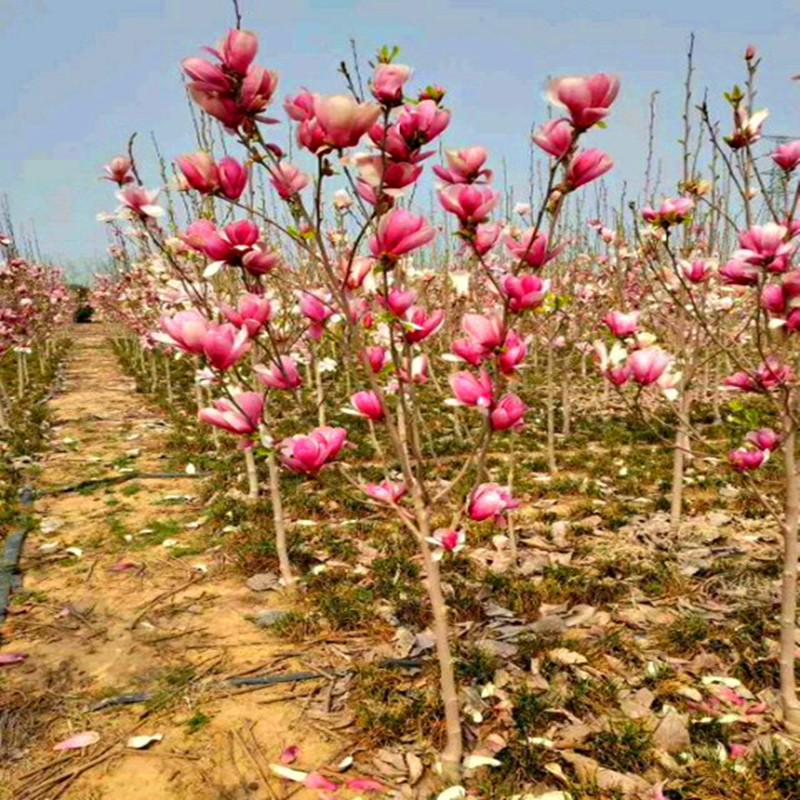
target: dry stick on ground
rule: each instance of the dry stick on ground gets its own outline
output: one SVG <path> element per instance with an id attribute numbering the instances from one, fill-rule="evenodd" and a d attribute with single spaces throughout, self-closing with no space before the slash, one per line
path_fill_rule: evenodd
<path id="1" fill-rule="evenodd" d="M 187 581 L 174 589 L 168 590 L 160 594 L 147 603 L 136 616 L 129 627 L 130 631 L 134 629 L 145 615 L 158 603 L 186 589 L 202 580 L 205 577 L 203 573 L 194 575 Z"/>

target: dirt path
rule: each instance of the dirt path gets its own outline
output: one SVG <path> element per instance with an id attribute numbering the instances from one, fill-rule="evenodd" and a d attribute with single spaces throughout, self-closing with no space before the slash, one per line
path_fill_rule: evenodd
<path id="1" fill-rule="evenodd" d="M 298 784 L 282 785 L 272 777 L 265 786 L 270 763 L 289 745 L 299 745 L 300 768 L 312 771 L 347 754 L 347 741 L 314 720 L 315 690 L 323 704 L 327 685 L 316 682 L 232 694 L 232 690 L 188 687 L 198 679 L 207 681 L 243 674 L 308 668 L 309 652 L 292 652 L 251 620 L 255 612 L 280 606 L 277 592 L 252 592 L 222 564 L 220 547 L 205 533 L 197 479 L 145 480 L 50 496 L 37 500 L 35 510 L 42 528 L 28 537 L 23 558 L 24 590 L 15 596 L 2 650 L 28 653 L 28 661 L 0 672 L 0 798 L 280 798 L 299 785 L 295 798 L 319 796 Z M 36 488 L 41 491 L 132 470 L 160 472 L 169 426 L 133 391 L 132 381 L 123 375 L 99 325 L 77 326 L 62 393 L 51 402 L 55 427 L 51 453 L 44 460 Z M 124 692 L 156 691 L 151 703 L 89 711 L 93 702 Z M 85 750 L 64 755 L 52 752 L 53 744 L 78 731 L 98 731 L 100 742 Z M 163 739 L 144 752 L 125 748 L 129 734 L 163 734 Z M 63 781 L 65 774 L 100 760 L 80 775 Z"/>

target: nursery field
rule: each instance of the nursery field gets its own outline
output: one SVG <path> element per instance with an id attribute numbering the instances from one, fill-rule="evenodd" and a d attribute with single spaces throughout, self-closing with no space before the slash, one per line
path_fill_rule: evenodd
<path id="1" fill-rule="evenodd" d="M 353 800 L 364 797 L 428 800 L 800 800 L 800 627 L 798 620 L 800 485 L 797 450 L 800 398 L 799 140 L 767 133 L 769 112 L 756 101 L 770 59 L 751 44 L 738 58 L 737 84 L 697 86 L 694 34 L 682 65 L 681 136 L 672 167 L 656 151 L 657 91 L 650 96 L 647 159 L 640 186 L 617 184 L 603 137 L 629 115 L 624 79 L 609 72 L 551 77 L 535 113 L 545 120 L 519 139 L 531 153 L 525 203 L 509 185 L 508 162 L 480 144 L 453 145 L 448 90 L 401 62 L 398 47 L 383 46 L 365 60 L 354 43 L 339 67 L 340 94 L 322 94 L 266 66 L 270 55 L 233 2 L 234 24 L 213 48 L 187 47 L 174 88 L 197 152 L 180 155 L 169 143 L 123 131 L 99 177 L 115 209 L 99 213 L 108 255 L 90 281 L 70 283 L 2 200 L 0 252 L 0 800 Z M 144 104 L 142 131 L 155 124 Z"/>

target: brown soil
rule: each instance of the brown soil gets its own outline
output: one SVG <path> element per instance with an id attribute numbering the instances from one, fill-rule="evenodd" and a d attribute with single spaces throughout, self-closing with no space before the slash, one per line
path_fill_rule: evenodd
<path id="1" fill-rule="evenodd" d="M 23 558 L 24 587 L 12 606 L 2 650 L 28 653 L 28 661 L 0 673 L 0 798 L 31 800 L 54 798 L 129 800 L 284 797 L 299 786 L 294 798 L 317 797 L 319 793 L 269 775 L 269 767 L 288 744 L 300 746 L 299 769 L 317 770 L 338 762 L 349 752 L 345 738 L 314 721 L 306 693 L 327 688 L 316 683 L 274 687 L 237 694 L 187 685 L 189 674 L 207 681 L 235 675 L 307 668 L 314 654 L 305 649 L 301 656 L 248 619 L 255 611 L 287 603 L 276 592 L 254 593 L 245 587 L 243 578 L 226 570 L 220 549 L 200 527 L 183 527 L 203 518 L 197 501 L 198 479 L 140 480 L 141 490 L 125 493 L 125 483 L 86 492 L 47 495 L 36 502 L 38 519 L 63 521 L 54 532 L 29 535 Z M 140 471 L 161 472 L 168 428 L 121 372 L 99 325 L 77 326 L 62 392 L 51 403 L 55 427 L 52 450 L 44 459 L 37 489 L 61 488 L 91 477 L 119 475 L 119 459 L 134 450 L 129 466 Z M 139 531 L 152 520 L 177 522 L 176 540 L 193 553 L 179 558 L 161 543 L 142 545 Z M 104 697 L 156 688 L 161 702 L 89 711 L 89 705 Z M 101 741 L 88 749 L 64 754 L 53 752 L 53 745 L 74 732 L 97 730 Z M 132 732 L 164 736 L 146 752 L 129 749 L 125 743 Z M 137 568 L 116 573 L 111 568 L 123 561 L 135 562 Z M 189 501 L 164 504 L 165 497 L 189 494 Z M 80 557 L 68 557 L 65 548 L 81 548 Z M 125 528 L 109 526 L 111 513 Z M 59 541 L 56 550 L 41 547 Z"/>

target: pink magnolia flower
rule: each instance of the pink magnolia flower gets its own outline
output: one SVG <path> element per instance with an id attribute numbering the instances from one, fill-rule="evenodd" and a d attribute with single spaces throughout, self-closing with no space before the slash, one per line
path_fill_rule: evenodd
<path id="1" fill-rule="evenodd" d="M 394 482 L 388 480 L 384 480 L 377 484 L 371 483 L 365 484 L 360 488 L 370 497 L 375 500 L 389 504 L 396 504 L 407 492 L 407 487 L 402 481 Z"/>
<path id="2" fill-rule="evenodd" d="M 455 399 L 449 402 L 458 405 L 475 406 L 482 409 L 488 409 L 492 406 L 494 388 L 491 378 L 485 370 L 481 370 L 477 378 L 473 373 L 465 371 L 455 373 L 450 376 L 450 383 Z"/>
<path id="3" fill-rule="evenodd" d="M 694 201 L 690 198 L 677 198 L 675 199 L 666 199 L 657 210 L 648 205 L 642 209 L 642 216 L 645 221 L 655 226 L 660 227 L 667 228 L 672 225 L 679 224 L 686 220 L 690 215 L 694 205 Z"/>
<path id="4" fill-rule="evenodd" d="M 487 352 L 478 342 L 471 338 L 461 338 L 453 341 L 451 347 L 453 355 L 459 360 L 463 361 L 472 365 L 477 366 L 485 360 L 487 356 Z"/>
<path id="5" fill-rule="evenodd" d="M 755 266 L 736 259 L 731 259 L 718 269 L 720 277 L 725 284 L 740 286 L 752 286 L 757 284 L 759 279 L 759 269 Z"/>
<path id="6" fill-rule="evenodd" d="M 502 225 L 498 222 L 491 223 L 479 224 L 475 231 L 474 237 L 471 241 L 472 245 L 477 253 L 482 256 L 489 252 L 497 242 L 502 231 Z"/>
<path id="7" fill-rule="evenodd" d="M 441 310 L 435 310 L 429 314 L 423 306 L 412 306 L 406 313 L 403 323 L 405 340 L 410 343 L 417 343 L 422 341 L 439 330 L 444 320 L 444 312 Z"/>
<path id="8" fill-rule="evenodd" d="M 323 426 L 315 429 L 308 435 L 298 435 L 284 440 L 281 446 L 281 459 L 285 466 L 294 471 L 305 474 L 315 474 L 327 463 L 335 459 L 344 444 L 347 434 L 346 429 Z"/>
<path id="9" fill-rule="evenodd" d="M 567 169 L 566 180 L 569 188 L 574 189 L 593 181 L 611 170 L 613 166 L 613 160 L 609 155 L 598 149 L 588 149 L 576 153 L 572 158 Z"/>
<path id="10" fill-rule="evenodd" d="M 530 228 L 522 234 L 520 238 L 515 238 L 509 234 L 505 237 L 505 244 L 508 251 L 521 262 L 536 269 L 540 268 L 557 256 L 561 249 L 560 247 L 548 249 L 548 236 L 543 233 L 537 233 L 534 228 Z"/>
<path id="11" fill-rule="evenodd" d="M 536 129 L 532 137 L 534 143 L 551 156 L 561 160 L 568 153 L 572 146 L 574 138 L 574 128 L 567 118 L 559 118 L 548 121 Z"/>
<path id="12" fill-rule="evenodd" d="M 769 428 L 765 428 L 751 431 L 746 435 L 745 440 L 755 445 L 759 450 L 774 451 L 780 444 L 781 438 L 775 431 Z"/>
<path id="13" fill-rule="evenodd" d="M 321 128 L 324 140 L 328 146 L 338 149 L 342 149 L 356 145 L 362 137 L 377 120 L 380 114 L 380 106 L 370 102 L 360 103 L 348 95 L 314 96 L 314 112 L 317 122 Z"/>
<path id="14" fill-rule="evenodd" d="M 378 295 L 378 301 L 382 305 L 396 317 L 402 317 L 413 305 L 417 297 L 416 292 L 410 289 L 402 289 L 397 287 L 393 287 L 386 296 Z"/>
<path id="15" fill-rule="evenodd" d="M 370 249 L 374 257 L 390 261 L 394 261 L 401 256 L 427 244 L 435 237 L 436 233 L 435 229 L 429 225 L 423 216 L 417 216 L 402 208 L 395 208 L 383 216 L 378 224 L 376 233 L 369 242 Z"/>
<path id="16" fill-rule="evenodd" d="M 351 397 L 351 401 L 355 414 L 364 417 L 373 421 L 379 421 L 384 419 L 385 413 L 383 405 L 381 400 L 377 393 L 371 390 L 364 390 L 355 393 Z"/>
<path id="17" fill-rule="evenodd" d="M 446 150 L 445 154 L 448 164 L 447 168 L 434 165 L 433 170 L 436 175 L 448 184 L 462 184 L 473 183 L 481 180 L 490 181 L 493 172 L 483 167 L 488 155 L 486 149 L 480 146 L 474 146 L 457 150 Z"/>
<path id="18" fill-rule="evenodd" d="M 723 388 L 733 391 L 740 391 L 744 392 L 757 391 L 759 387 L 751 375 L 744 371 L 739 371 L 730 376 L 726 377 L 723 381 Z"/>
<path id="19" fill-rule="evenodd" d="M 403 103 L 403 87 L 412 75 L 412 68 L 406 65 L 391 63 L 379 63 L 375 67 L 370 85 L 373 97 L 383 105 L 393 107 Z"/>
<path id="20" fill-rule="evenodd" d="M 309 319 L 313 323 L 320 325 L 333 315 L 334 311 L 329 302 L 315 294 L 308 291 L 302 291 L 300 295 L 299 306 L 301 313 Z"/>
<path id="21" fill-rule="evenodd" d="M 457 216 L 462 225 L 467 226 L 485 222 L 492 210 L 498 204 L 500 197 L 499 192 L 489 187 L 471 184 L 451 184 L 440 190 L 439 195 L 440 203 L 445 210 Z"/>
<path id="22" fill-rule="evenodd" d="M 210 329 L 206 333 L 203 338 L 203 353 L 212 367 L 218 370 L 226 370 L 238 362 L 243 355 L 250 350 L 252 345 L 246 327 L 239 330 L 233 325 L 226 323 Z"/>
<path id="23" fill-rule="evenodd" d="M 219 181 L 219 189 L 221 194 L 229 200 L 238 200 L 245 188 L 247 183 L 249 172 L 247 166 L 238 162 L 234 158 L 227 156 L 222 159 L 218 165 Z"/>
<path id="24" fill-rule="evenodd" d="M 307 90 L 304 90 L 293 97 L 287 97 L 284 101 L 284 109 L 291 119 L 298 122 L 306 122 L 314 117 L 314 99 L 315 95 Z"/>
<path id="25" fill-rule="evenodd" d="M 542 279 L 535 275 L 522 273 L 515 276 L 510 274 L 504 276 L 501 280 L 501 288 L 508 301 L 509 310 L 514 313 L 519 313 L 523 311 L 536 308 L 541 305 L 550 287 L 550 282 Z"/>
<path id="26" fill-rule="evenodd" d="M 503 374 L 508 375 L 512 374 L 524 360 L 527 352 L 527 346 L 523 338 L 515 330 L 509 330 L 505 338 L 501 351 L 497 357 L 497 363 L 498 367 Z"/>
<path id="27" fill-rule="evenodd" d="M 110 160 L 109 164 L 102 166 L 106 174 L 103 178 L 116 183 L 121 187 L 125 184 L 133 182 L 134 178 L 131 173 L 132 167 L 132 163 L 130 158 L 126 156 L 116 156 Z"/>
<path id="28" fill-rule="evenodd" d="M 436 546 L 432 555 L 434 560 L 438 561 L 442 559 L 444 553 L 456 553 L 464 548 L 466 541 L 466 534 L 461 530 L 453 528 L 435 530 L 432 536 L 427 539 L 428 542 Z"/>
<path id="29" fill-rule="evenodd" d="M 739 448 L 729 451 L 729 460 L 734 469 L 739 472 L 743 472 L 756 469 L 761 466 L 768 459 L 769 451 L 756 450 L 752 450 L 744 448 Z"/>
<path id="30" fill-rule="evenodd" d="M 748 110 L 743 103 L 734 108 L 734 130 L 732 134 L 723 138 L 732 149 L 737 150 L 757 142 L 761 137 L 761 129 L 769 114 L 765 108 L 748 116 Z"/>
<path id="31" fill-rule="evenodd" d="M 270 181 L 282 199 L 288 200 L 307 186 L 310 180 L 309 176 L 305 174 L 297 167 L 282 160 L 272 171 Z"/>
<path id="32" fill-rule="evenodd" d="M 519 507 L 520 503 L 512 497 L 508 489 L 495 483 L 485 483 L 478 486 L 474 491 L 470 499 L 468 512 L 471 519 L 475 521 L 481 521 L 491 518 L 499 524 L 503 523 L 503 514 L 507 511 Z"/>
<path id="33" fill-rule="evenodd" d="M 520 430 L 523 426 L 522 419 L 527 407 L 517 395 L 510 393 L 503 396 L 498 402 L 489 415 L 489 419 L 492 429 L 496 431 L 500 431 L 509 429 Z"/>
<path id="34" fill-rule="evenodd" d="M 626 365 L 608 366 L 603 374 L 609 380 L 611 384 L 618 387 L 624 385 L 630 379 L 631 375 L 630 368 Z"/>
<path id="35" fill-rule="evenodd" d="M 122 208 L 127 209 L 139 216 L 145 218 L 149 217 L 156 218 L 162 216 L 164 212 L 163 208 L 155 204 L 160 190 L 154 190 L 150 191 L 141 186 L 130 186 L 121 190 L 116 196 L 122 204 Z"/>
<path id="36" fill-rule="evenodd" d="M 448 127 L 450 120 L 450 112 L 444 109 L 439 108 L 438 103 L 431 99 L 423 99 L 415 105 L 405 105 L 398 116 L 397 125 L 398 132 L 406 142 L 417 142 L 417 146 L 428 143 L 441 134 Z"/>
<path id="37" fill-rule="evenodd" d="M 692 283 L 700 283 L 704 281 L 709 277 L 711 268 L 707 261 L 701 259 L 697 259 L 690 262 L 682 262 L 681 267 L 685 279 Z"/>
<path id="38" fill-rule="evenodd" d="M 774 162 L 778 167 L 788 173 L 794 171 L 800 164 L 800 140 L 796 140 L 789 143 L 777 146 L 771 155 Z"/>
<path id="39" fill-rule="evenodd" d="M 186 181 L 191 188 L 203 194 L 212 194 L 220 188 L 220 178 L 217 165 L 211 156 L 204 152 L 198 152 L 191 155 L 179 156 L 176 161 Z"/>
<path id="40" fill-rule="evenodd" d="M 465 333 L 485 351 L 489 352 L 494 350 L 502 344 L 505 338 L 505 326 L 501 315 L 497 313 L 486 315 L 468 313 L 463 315 L 461 322 L 461 326 Z"/>
<path id="41" fill-rule="evenodd" d="M 268 387 L 276 389 L 296 389 L 303 383 L 293 359 L 287 355 L 280 355 L 276 361 L 271 362 L 269 367 L 263 364 L 259 364 L 254 367 L 257 379 Z"/>
<path id="42" fill-rule="evenodd" d="M 391 360 L 390 355 L 386 349 L 379 345 L 372 345 L 365 348 L 364 355 L 373 373 L 380 373 Z"/>
<path id="43" fill-rule="evenodd" d="M 789 260 L 795 249 L 795 243 L 787 241 L 789 232 L 787 227 L 770 221 L 764 225 L 753 225 L 746 231 L 738 235 L 740 249 L 735 252 L 733 258 L 754 266 L 762 267 L 773 272 L 785 272 L 789 266 Z"/>
<path id="44" fill-rule="evenodd" d="M 628 356 L 627 364 L 631 377 L 638 383 L 645 386 L 656 382 L 664 372 L 671 361 L 671 357 L 659 347 L 652 346 L 635 351 Z"/>
<path id="45" fill-rule="evenodd" d="M 253 294 L 244 294 L 239 298 L 238 307 L 234 309 L 224 304 L 221 310 L 228 321 L 237 327 L 246 329 L 250 336 L 254 337 L 271 317 L 272 307 L 269 300 L 265 297 Z"/>
<path id="46" fill-rule="evenodd" d="M 420 354 L 406 361 L 404 365 L 398 370 L 398 379 L 407 383 L 423 384 L 427 382 L 428 376 L 428 361 L 426 355 Z"/>
<path id="47" fill-rule="evenodd" d="M 237 29 L 231 29 L 216 49 L 208 48 L 212 53 L 217 56 L 227 69 L 241 76 L 246 75 L 250 66 L 255 59 L 258 48 L 258 40 L 256 35 L 250 31 Z"/>
<path id="48" fill-rule="evenodd" d="M 242 266 L 247 272 L 253 275 L 260 275 L 269 273 L 281 263 L 281 257 L 278 253 L 268 250 L 262 245 L 254 245 L 251 249 L 244 253 L 241 258 Z"/>
<path id="49" fill-rule="evenodd" d="M 614 336 L 621 339 L 636 333 L 638 329 L 639 312 L 636 311 L 626 314 L 619 311 L 612 311 L 605 316 L 602 321 L 609 329 Z"/>
<path id="50" fill-rule="evenodd" d="M 264 394 L 257 392 L 246 392 L 235 396 L 233 400 L 221 399 L 214 401 L 213 408 L 205 408 L 200 410 L 198 415 L 200 420 L 211 424 L 235 434 L 249 436 L 258 430 L 263 410 L 264 400 Z"/>
<path id="51" fill-rule="evenodd" d="M 568 109 L 573 125 L 580 130 L 588 129 L 607 116 L 609 108 L 616 98 L 619 90 L 619 79 L 615 76 L 600 73 L 587 76 L 571 76 L 554 79 L 548 84 L 547 95 L 549 102 Z"/>
<path id="52" fill-rule="evenodd" d="M 171 317 L 161 317 L 160 325 L 167 337 L 159 340 L 176 345 L 183 351 L 197 355 L 202 353 L 204 337 L 212 325 L 201 313 L 195 310 L 185 310 L 177 313 Z"/>

